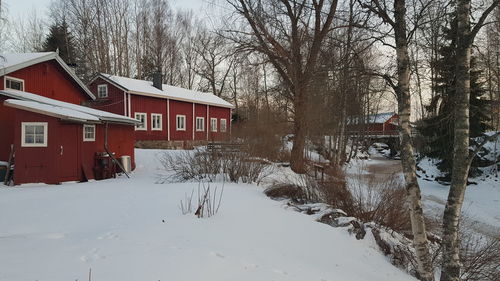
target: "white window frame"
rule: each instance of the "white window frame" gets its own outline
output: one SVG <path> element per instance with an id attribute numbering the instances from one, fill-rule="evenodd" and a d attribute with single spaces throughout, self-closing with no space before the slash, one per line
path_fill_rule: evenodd
<path id="1" fill-rule="evenodd" d="M 24 91 L 25 89 L 25 81 L 22 79 L 9 76 L 4 76 L 4 89 L 7 89 L 19 91 L 20 90 L 9 88 L 7 88 L 7 80 L 11 80 L 13 81 L 20 82 L 22 83 L 22 87 L 21 91 Z"/>
<path id="2" fill-rule="evenodd" d="M 187 124 L 186 115 L 176 115 L 176 130 L 179 131 L 186 131 Z M 183 127 L 180 127 L 179 124 L 179 118 L 182 118 L 183 120 Z"/>
<path id="3" fill-rule="evenodd" d="M 205 131 L 205 118 L 203 117 L 196 117 L 196 130 L 197 132 L 201 132 Z M 197 125 L 201 124 L 201 128 Z M 200 119 L 201 121 L 199 124 Z"/>
<path id="4" fill-rule="evenodd" d="M 135 130 L 138 131 L 147 131 L 147 113 L 141 112 L 135 112 L 134 114 L 134 118 L 137 120 L 141 120 L 136 117 L 141 116 L 145 117 L 144 118 L 144 122 L 143 125 L 144 125 L 143 127 L 139 127 L 138 125 L 135 126 Z"/>
<path id="5" fill-rule="evenodd" d="M 108 89 L 108 85 L 106 84 L 100 84 L 98 85 L 97 86 L 97 94 L 98 98 L 108 98 L 109 96 Z M 103 88 L 105 89 L 105 95 L 101 95 L 100 89 Z"/>
<path id="6" fill-rule="evenodd" d="M 220 119 L 220 132 L 226 132 L 227 130 L 227 119 Z"/>
<path id="7" fill-rule="evenodd" d="M 24 147 L 47 147 L 48 145 L 48 123 L 46 122 L 21 122 L 21 146 Z M 26 136 L 26 126 L 43 126 L 44 130 L 44 138 L 43 143 L 26 143 L 25 134 Z"/>
<path id="8" fill-rule="evenodd" d="M 84 124 L 83 127 L 83 141 L 86 142 L 91 142 L 95 141 L 96 137 L 96 126 L 91 124 Z M 93 137 L 89 138 L 87 138 L 86 133 L 86 128 L 92 128 L 93 130 Z"/>
<path id="9" fill-rule="evenodd" d="M 151 130 L 154 131 L 162 131 L 162 114 L 155 113 L 151 113 Z M 157 129 L 155 126 L 155 117 L 158 117 L 159 119 L 159 126 Z"/>
<path id="10" fill-rule="evenodd" d="M 210 131 L 213 132 L 217 132 L 217 118 L 210 118 Z"/>

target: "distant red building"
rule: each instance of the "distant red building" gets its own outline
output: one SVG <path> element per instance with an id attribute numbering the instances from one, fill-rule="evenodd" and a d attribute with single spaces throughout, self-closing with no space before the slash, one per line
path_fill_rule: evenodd
<path id="1" fill-rule="evenodd" d="M 399 128 L 399 115 L 394 112 L 387 112 L 389 113 L 384 113 L 368 115 L 364 116 L 352 116 L 348 117 L 347 124 L 347 131 L 351 134 L 358 134 L 378 136 L 395 136 L 399 134 L 398 130 Z"/>
<path id="2" fill-rule="evenodd" d="M 55 52 L 41 53 L 5 54 L 0 55 L 0 127 L 3 131 L 0 135 L 0 161 L 7 161 L 14 155 L 14 184 L 33 183 L 47 183 L 51 184 L 69 181 L 81 181 L 99 177 L 95 171 L 96 155 L 110 151 L 118 158 L 124 155 L 130 156 L 134 166 L 134 144 L 133 131 L 137 120 L 80 105 L 96 99 L 93 94 Z"/>
<path id="3" fill-rule="evenodd" d="M 93 103 L 93 107 L 99 109 L 141 120 L 141 124 L 135 127 L 136 141 L 214 141 L 226 140 L 230 137 L 231 127 L 231 111 L 233 105 L 212 94 L 199 92 L 163 84 L 159 82 L 154 83 L 150 81 L 134 79 L 104 74 L 100 74 L 90 82 L 89 87 L 97 98 Z"/>

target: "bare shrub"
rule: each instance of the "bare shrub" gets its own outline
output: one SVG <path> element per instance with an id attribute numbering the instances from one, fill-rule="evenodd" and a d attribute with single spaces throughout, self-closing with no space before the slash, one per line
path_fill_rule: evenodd
<path id="1" fill-rule="evenodd" d="M 161 180 L 161 182 L 170 181 L 176 181 L 203 180 L 213 182 L 219 177 L 223 180 L 227 180 L 231 182 L 256 183 L 259 184 L 262 179 L 272 173 L 272 169 L 267 162 L 256 159 L 252 159 L 246 152 L 224 151 L 207 151 L 200 149 L 193 151 L 185 151 L 175 154 L 169 153 L 165 153 L 161 156 L 160 161 L 165 169 L 174 173 Z"/>
<path id="2" fill-rule="evenodd" d="M 220 162 L 215 154 L 211 155 L 201 150 L 198 149 L 194 151 L 184 151 L 177 153 L 163 153 L 160 157 L 160 162 L 165 169 L 174 173 L 162 180 L 164 181 L 177 181 L 200 180 L 214 181 L 216 175 L 220 173 Z"/>
<path id="3" fill-rule="evenodd" d="M 474 231 L 472 226 L 466 226 L 462 223 L 460 234 L 461 247 L 460 254 L 461 261 L 463 265 L 460 278 L 461 280 L 474 281 L 500 281 L 500 235 L 498 234 L 491 236 Z"/>
<path id="4" fill-rule="evenodd" d="M 211 183 L 206 184 L 200 181 L 198 186 L 197 193 L 197 205 L 196 210 L 194 213 L 198 218 L 204 218 L 213 216 L 218 213 L 222 200 L 223 193 L 224 189 L 224 182 L 220 190 L 216 185 L 213 189 L 210 184 Z M 193 189 L 190 195 L 185 194 L 185 199 L 180 201 L 180 208 L 183 215 L 193 213 L 193 205 L 194 189 Z"/>

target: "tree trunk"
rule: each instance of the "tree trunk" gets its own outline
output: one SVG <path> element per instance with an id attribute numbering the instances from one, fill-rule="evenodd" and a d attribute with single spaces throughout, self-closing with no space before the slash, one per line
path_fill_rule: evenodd
<path id="1" fill-rule="evenodd" d="M 410 79 L 410 74 L 408 48 L 406 32 L 406 23 L 405 12 L 406 14 L 405 0 L 395 0 L 394 4 L 395 24 L 394 29 L 395 33 L 398 77 L 398 85 L 397 90 L 399 113 L 400 118 L 401 158 L 402 165 L 406 186 L 407 196 L 410 210 L 410 214 L 413 236 L 413 244 L 416 250 L 417 262 L 417 268 L 420 280 L 427 281 L 434 280 L 433 271 L 422 207 L 420 190 L 416 175 L 416 164 L 411 137 L 410 115 L 411 113 L 411 103 L 409 87 Z"/>
<path id="2" fill-rule="evenodd" d="M 306 115 L 307 105 L 305 101 L 306 98 L 305 87 L 298 87 L 295 89 L 294 110 L 294 135 L 293 144 L 291 152 L 290 163 L 291 168 L 294 172 L 302 174 L 305 173 L 304 153 L 306 136 L 307 134 L 306 121 L 307 113 Z"/>
<path id="3" fill-rule="evenodd" d="M 460 215 L 467 183 L 469 167 L 469 123 L 470 67 L 471 50 L 470 37 L 470 0 L 460 0 L 457 4 L 457 21 L 458 25 L 457 34 L 456 67 L 456 88 L 455 90 L 456 100 L 454 116 L 454 146 L 452 176 L 449 194 L 443 217 L 443 253 L 441 281 L 456 281 L 460 280 L 460 270 L 461 266 L 459 252 L 460 245 L 458 237 Z"/>

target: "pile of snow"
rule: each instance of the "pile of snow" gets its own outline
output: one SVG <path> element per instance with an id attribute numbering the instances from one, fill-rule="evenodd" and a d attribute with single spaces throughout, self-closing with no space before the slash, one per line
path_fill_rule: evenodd
<path id="1" fill-rule="evenodd" d="M 371 241 L 354 239 L 346 232 L 315 221 L 309 216 L 283 208 L 282 203 L 268 199 L 262 192 L 262 187 L 246 184 L 225 184 L 222 205 L 217 215 L 207 219 L 198 219 L 193 214 L 183 215 L 178 207 L 181 200 L 199 187 L 197 183 L 154 184 L 162 172 L 156 156 L 161 150 L 136 150 L 137 168 L 131 179 L 121 178 L 85 183 L 70 183 L 57 186 L 39 185 L 0 188 L 0 271 L 0 281 L 32 280 L 47 281 L 88 280 L 88 271 L 92 268 L 92 280 L 205 280 L 318 280 L 416 280 L 391 265 Z"/>

